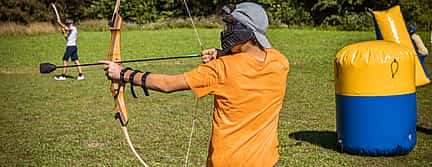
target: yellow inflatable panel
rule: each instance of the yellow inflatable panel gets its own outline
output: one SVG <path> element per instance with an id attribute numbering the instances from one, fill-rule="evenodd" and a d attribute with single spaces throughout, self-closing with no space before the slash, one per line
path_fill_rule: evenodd
<path id="1" fill-rule="evenodd" d="M 377 96 L 398 95 L 412 93 L 416 91 L 414 71 L 414 64 L 415 54 L 409 48 L 394 42 L 379 40 L 373 40 L 375 41 L 370 41 L 355 43 L 347 46 L 338 51 L 334 65 L 336 89 L 336 94 L 352 96 Z"/>
<path id="2" fill-rule="evenodd" d="M 409 48 L 411 52 L 416 53 L 413 45 L 406 27 L 406 25 L 401 12 L 400 7 L 398 5 L 384 11 L 373 11 L 374 16 L 376 23 L 378 26 L 377 30 L 384 40 L 391 41 L 404 45 Z M 411 55 L 415 56 L 415 80 L 416 86 L 422 86 L 431 83 L 429 79 L 426 75 L 422 67 L 418 58 L 415 53 Z"/>

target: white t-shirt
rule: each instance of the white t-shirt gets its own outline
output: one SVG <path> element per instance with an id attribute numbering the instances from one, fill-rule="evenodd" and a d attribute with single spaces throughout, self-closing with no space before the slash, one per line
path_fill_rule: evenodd
<path id="1" fill-rule="evenodd" d="M 68 34 L 67 39 L 67 46 L 76 46 L 76 42 L 78 33 L 76 28 L 75 26 L 71 26 L 71 30 Z"/>

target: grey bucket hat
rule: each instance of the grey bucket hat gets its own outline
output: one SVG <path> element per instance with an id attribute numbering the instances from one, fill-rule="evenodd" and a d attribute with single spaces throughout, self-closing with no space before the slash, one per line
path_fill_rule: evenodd
<path id="1" fill-rule="evenodd" d="M 253 30 L 256 38 L 260 45 L 264 47 L 265 48 L 271 48 L 271 45 L 266 37 L 265 33 L 266 33 L 269 24 L 268 17 L 264 9 L 259 5 L 255 3 L 248 2 L 244 2 L 244 3 L 237 4 L 234 10 L 231 14 L 237 21 L 247 26 Z"/>

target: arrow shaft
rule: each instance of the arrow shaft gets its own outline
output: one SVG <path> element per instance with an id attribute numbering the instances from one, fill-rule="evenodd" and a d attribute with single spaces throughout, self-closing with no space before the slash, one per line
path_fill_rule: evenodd
<path id="1" fill-rule="evenodd" d="M 179 56 L 169 57 L 151 58 L 142 59 L 134 60 L 128 60 L 116 62 L 114 63 L 121 63 L 119 64 L 127 63 L 138 62 L 155 61 L 165 60 L 180 59 L 192 58 L 201 57 L 201 55 L 199 54 L 193 54 L 189 55 Z M 58 66 L 55 68 L 61 68 L 76 67 L 81 66 L 79 67 L 87 66 L 104 65 L 101 63 L 91 63 L 87 64 L 74 65 L 62 66 Z"/>
<path id="2" fill-rule="evenodd" d="M 102 63 L 92 63 L 88 64 L 84 64 L 76 65 L 60 66 L 56 66 L 56 68 L 63 68 L 74 67 L 78 67 L 89 66 L 102 65 Z"/>

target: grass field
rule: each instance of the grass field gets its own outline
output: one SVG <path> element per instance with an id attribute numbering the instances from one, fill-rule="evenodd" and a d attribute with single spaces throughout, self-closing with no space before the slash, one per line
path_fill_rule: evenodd
<path id="1" fill-rule="evenodd" d="M 49 34 L 34 36 L 0 36 L 0 106 L 1 110 L 0 115 L 0 166 L 139 166 L 138 162 L 128 147 L 120 128 L 119 122 L 113 119 L 113 101 L 108 89 L 109 84 L 101 67 L 93 67 L 85 68 L 85 80 L 79 81 L 72 79 L 62 82 L 54 81 L 53 77 L 61 71 L 46 75 L 38 74 L 39 63 L 50 62 L 60 65 L 65 43 L 60 34 Z M 336 51 L 346 45 L 355 42 L 374 39 L 374 32 L 346 32 L 278 29 L 271 29 L 268 35 L 273 45 L 284 53 L 290 61 L 291 67 L 287 84 L 287 92 L 283 109 L 280 114 L 279 135 L 280 166 L 432 166 L 432 86 L 417 88 L 417 145 L 411 153 L 402 156 L 384 157 L 373 157 L 350 155 L 336 151 L 336 119 L 333 71 L 333 62 Z M 143 97 L 142 91 L 137 88 L 141 98 L 134 99 L 127 88 L 126 101 L 130 116 L 129 131 L 132 139 L 138 151 L 151 166 L 182 166 L 184 163 L 192 119 L 197 118 L 197 127 L 194 134 L 190 159 L 190 166 L 201 166 L 205 165 L 211 128 L 212 97 L 203 98 L 196 103 L 196 99 L 192 93 L 187 91 L 168 94 L 152 92 L 150 97 Z M 200 50 L 191 29 L 176 29 L 172 30 L 122 32 L 122 51 L 123 59 L 131 59 L 192 54 Z M 79 55 L 82 63 L 91 63 L 106 58 L 110 37 L 109 32 L 79 32 Z M 187 71 L 195 67 L 200 63 L 200 59 L 191 59 L 129 64 L 134 68 L 159 73 L 179 73 Z M 219 30 L 209 29 L 199 29 L 206 47 L 218 47 Z M 427 58 L 428 71 L 432 70 L 431 57 Z M 70 75 L 77 77 L 76 69 L 70 69 Z M 422 34 L 424 39 L 428 39 L 426 34 Z"/>

